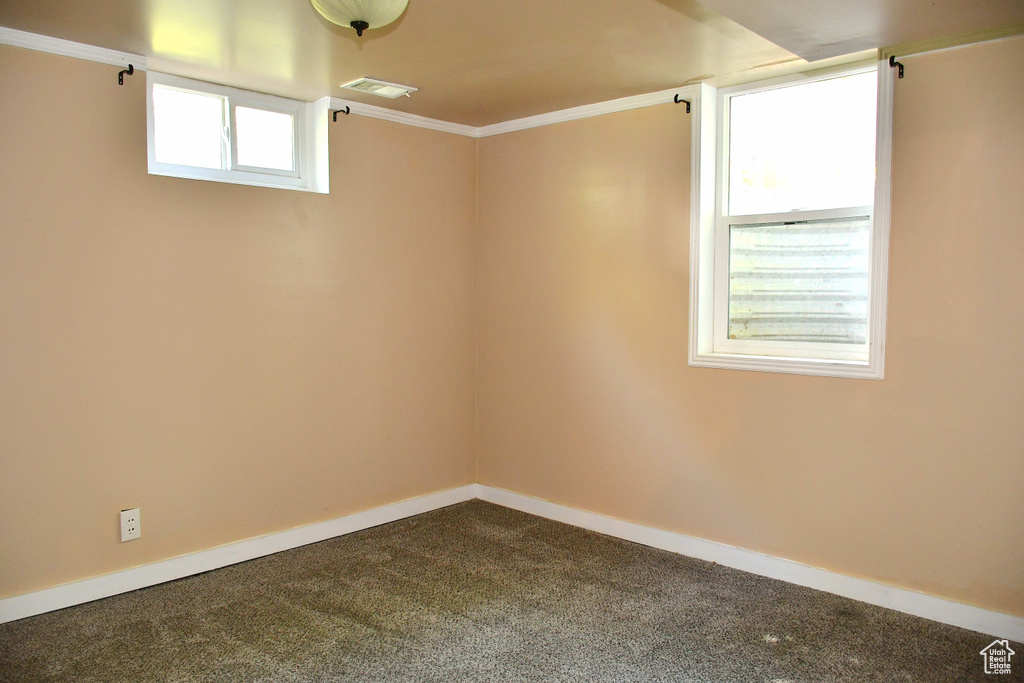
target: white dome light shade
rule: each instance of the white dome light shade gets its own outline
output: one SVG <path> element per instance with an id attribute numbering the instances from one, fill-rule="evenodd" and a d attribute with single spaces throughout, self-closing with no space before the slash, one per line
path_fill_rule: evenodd
<path id="1" fill-rule="evenodd" d="M 343 26 L 354 28 L 361 37 L 363 30 L 382 27 L 395 21 L 405 10 L 408 4 L 408 0 L 311 0 L 313 6 L 320 14 L 333 23 Z"/>

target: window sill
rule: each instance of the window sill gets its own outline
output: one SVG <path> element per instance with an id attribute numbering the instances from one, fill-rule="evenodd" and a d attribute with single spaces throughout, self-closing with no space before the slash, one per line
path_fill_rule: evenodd
<path id="1" fill-rule="evenodd" d="M 216 169 L 206 169 L 153 163 L 149 165 L 148 173 L 152 175 L 193 180 L 211 181 L 232 184 L 329 194 L 328 189 L 319 185 L 313 185 L 309 180 L 285 176 Z"/>
<path id="2" fill-rule="evenodd" d="M 880 380 L 884 378 L 881 366 L 875 367 L 869 362 L 809 359 L 731 354 L 698 353 L 690 356 L 688 364 L 692 367 L 701 367 L 807 375 Z"/>

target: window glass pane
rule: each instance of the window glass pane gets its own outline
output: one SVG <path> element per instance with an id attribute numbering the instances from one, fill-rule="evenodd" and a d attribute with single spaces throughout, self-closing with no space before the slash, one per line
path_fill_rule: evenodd
<path id="1" fill-rule="evenodd" d="M 730 339 L 865 344 L 867 338 L 868 279 L 870 216 L 790 223 L 735 225 L 730 227 L 729 254 L 729 310 L 728 333 Z"/>
<path id="2" fill-rule="evenodd" d="M 730 97 L 728 191 L 730 216 L 873 205 L 875 171 L 876 72 L 860 74 Z"/>
<path id="3" fill-rule="evenodd" d="M 153 98 L 155 158 L 157 162 L 217 169 L 225 168 L 223 139 L 224 121 L 224 97 L 186 91 L 154 84 Z"/>
<path id="4" fill-rule="evenodd" d="M 239 165 L 289 171 L 294 171 L 294 118 L 291 114 L 239 106 L 235 110 L 235 130 L 237 150 L 237 161 Z"/>

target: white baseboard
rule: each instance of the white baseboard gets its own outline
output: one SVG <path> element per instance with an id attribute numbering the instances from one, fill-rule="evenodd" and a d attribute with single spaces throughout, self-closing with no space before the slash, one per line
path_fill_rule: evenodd
<path id="1" fill-rule="evenodd" d="M 467 485 L 391 504 L 327 521 L 299 527 L 137 567 L 0 600 L 0 623 L 7 622 L 174 580 L 376 526 L 472 499 L 476 492 L 475 485 Z"/>
<path id="2" fill-rule="evenodd" d="M 848 576 L 785 559 L 711 541 L 619 520 L 611 517 L 572 508 L 490 486 L 476 484 L 475 490 L 476 497 L 489 502 L 604 534 L 756 574 L 823 591 L 935 621 L 1018 642 L 1024 642 L 1024 618 L 1014 616 L 940 598 L 926 594 Z"/>
<path id="3" fill-rule="evenodd" d="M 376 526 L 475 498 L 630 541 L 838 595 L 1001 638 L 1024 643 L 1024 618 L 1017 617 L 916 592 L 828 571 L 789 560 L 673 532 L 652 528 L 565 506 L 486 485 L 473 484 L 406 500 L 331 520 L 242 541 L 138 567 L 0 600 L 0 623 L 7 622 L 170 581 Z"/>

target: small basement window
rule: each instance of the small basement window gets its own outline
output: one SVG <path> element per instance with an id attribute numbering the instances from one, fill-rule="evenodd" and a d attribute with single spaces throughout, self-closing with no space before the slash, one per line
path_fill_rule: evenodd
<path id="1" fill-rule="evenodd" d="M 150 174 L 325 193 L 329 191 L 327 157 L 327 113 L 329 98 L 310 103 L 236 89 L 148 71 L 148 134 L 149 170 Z"/>

